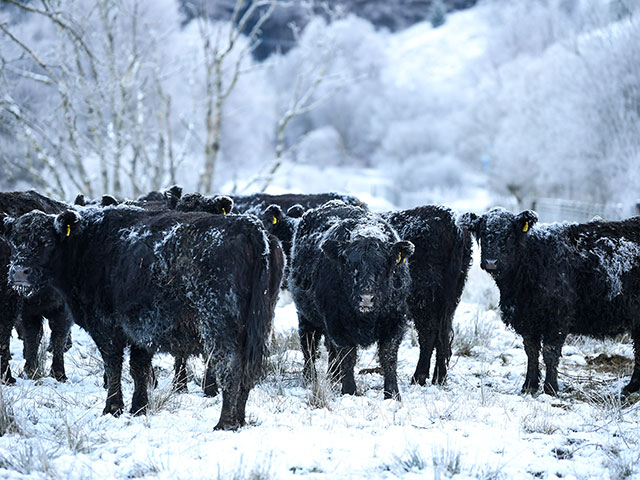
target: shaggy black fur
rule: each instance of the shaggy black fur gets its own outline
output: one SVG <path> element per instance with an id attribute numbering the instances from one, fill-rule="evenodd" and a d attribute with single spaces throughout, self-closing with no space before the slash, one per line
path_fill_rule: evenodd
<path id="1" fill-rule="evenodd" d="M 417 330 L 420 347 L 420 357 L 411 381 L 424 386 L 429 375 L 432 352 L 436 350 L 436 362 L 431 383 L 438 384 L 444 383 L 451 354 L 452 324 L 453 317 L 465 284 L 471 261 L 471 239 L 469 233 L 460 228 L 456 223 L 455 213 L 445 207 L 430 205 L 407 210 L 387 213 L 383 216 L 396 231 L 401 238 L 412 242 L 415 246 L 415 252 L 409 263 L 411 278 L 411 292 L 408 298 L 408 308 Z"/>
<path id="2" fill-rule="evenodd" d="M 286 211 L 296 205 L 300 205 L 304 211 L 309 209 L 318 207 L 331 200 L 339 200 L 349 205 L 364 207 L 367 206 L 356 197 L 330 192 L 332 193 L 310 194 L 291 194 L 271 195 L 262 193 L 258 193 L 249 195 L 232 195 L 237 213 L 249 213 L 260 216 L 269 205 L 278 205 L 282 211 Z"/>
<path id="3" fill-rule="evenodd" d="M 277 241 L 270 238 L 258 220 L 244 217 L 174 212 L 149 212 L 140 208 L 120 206 L 85 210 L 80 213 L 68 211 L 56 216 L 35 212 L 4 221 L 3 230 L 12 245 L 12 286 L 25 295 L 49 286 L 60 292 L 83 328 L 89 332 L 102 355 L 109 384 L 104 413 L 120 414 L 124 406 L 121 389 L 121 373 L 124 347 L 130 345 L 130 369 L 135 384 L 131 412 L 138 415 L 147 409 L 147 387 L 154 351 L 167 351 L 185 358 L 192 354 L 204 353 L 210 361 L 223 394 L 222 412 L 216 428 L 233 429 L 244 424 L 246 399 L 261 372 L 283 270 L 283 255 Z"/>
<path id="4" fill-rule="evenodd" d="M 234 208 L 234 202 L 230 197 L 226 196 L 207 197 L 197 193 L 193 193 L 191 194 L 187 194 L 176 200 L 174 204 L 168 204 L 169 207 L 178 211 L 187 212 L 203 212 L 221 215 L 230 214 Z M 174 199 L 175 197 L 171 196 L 167 198 Z"/>
<path id="5" fill-rule="evenodd" d="M 582 224 L 563 223 L 535 226 L 537 215 L 532 211 L 525 211 L 517 215 L 496 207 L 480 217 L 466 213 L 461 223 L 473 232 L 481 245 L 481 267 L 493 277 L 500 291 L 500 304 L 503 321 L 523 337 L 528 363 L 523 392 L 534 392 L 538 390 L 540 376 L 538 360 L 541 348 L 546 370 L 544 392 L 550 394 L 558 393 L 557 370 L 562 346 L 568 333 L 599 337 L 612 336 L 625 332 L 631 332 L 635 353 L 635 367 L 629 383 L 622 390 L 623 397 L 640 389 L 640 216 L 617 222 L 595 221 Z"/>
<path id="6" fill-rule="evenodd" d="M 48 319 L 51 330 L 50 350 L 54 353 L 50 375 L 60 381 L 65 381 L 64 353 L 73 321 L 69 311 L 59 295 L 49 288 L 27 298 L 21 298 L 8 284 L 8 277 L 10 269 L 10 245 L 0 236 L 0 383 L 15 383 L 9 364 L 10 354 L 9 343 L 13 326 L 17 328 L 23 341 L 23 349 L 25 361 L 24 372 L 26 376 L 31 377 L 37 373 L 37 354 L 43 331 L 43 316 Z M 0 192 L 0 224 L 4 216 L 18 216 L 33 210 L 38 210 L 49 213 L 58 213 L 70 208 L 66 204 L 53 200 L 34 191 L 25 192 Z"/>
<path id="7" fill-rule="evenodd" d="M 289 284 L 298 312 L 301 345 L 305 359 L 305 374 L 307 378 L 314 378 L 318 343 L 322 335 L 326 336 L 330 360 L 330 372 L 340 371 L 342 393 L 355 394 L 356 388 L 353 370 L 356 362 L 356 348 L 377 342 L 380 360 L 384 375 L 384 398 L 399 398 L 396 372 L 398 348 L 406 325 L 407 303 L 410 285 L 409 269 L 405 260 L 413 253 L 414 247 L 411 242 L 399 240 L 397 233 L 378 216 L 358 207 L 332 201 L 318 208 L 307 211 L 298 224 L 294 238 L 291 258 Z"/>

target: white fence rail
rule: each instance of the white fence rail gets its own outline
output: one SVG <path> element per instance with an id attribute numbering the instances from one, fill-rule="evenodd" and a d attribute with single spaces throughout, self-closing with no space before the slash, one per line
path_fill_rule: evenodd
<path id="1" fill-rule="evenodd" d="M 538 214 L 541 222 L 547 223 L 564 221 L 587 222 L 591 220 L 595 217 L 599 217 L 606 220 L 618 220 L 638 214 L 637 206 L 621 204 L 603 204 L 582 202 L 552 198 L 539 198 L 534 203 L 534 209 Z"/>

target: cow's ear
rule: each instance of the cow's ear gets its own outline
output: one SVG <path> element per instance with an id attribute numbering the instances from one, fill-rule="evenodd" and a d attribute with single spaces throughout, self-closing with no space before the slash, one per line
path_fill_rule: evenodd
<path id="1" fill-rule="evenodd" d="M 76 197 L 74 201 L 74 205 L 82 206 L 86 206 L 86 201 L 84 195 L 81 193 L 79 193 Z"/>
<path id="2" fill-rule="evenodd" d="M 463 229 L 468 231 L 476 235 L 478 233 L 477 229 L 479 222 L 479 218 L 476 214 L 471 212 L 467 212 L 460 216 L 458 221 L 458 225 Z"/>
<path id="3" fill-rule="evenodd" d="M 520 213 L 516 218 L 515 225 L 518 232 L 526 233 L 537 223 L 538 219 L 537 213 L 531 210 L 527 210 Z"/>
<path id="4" fill-rule="evenodd" d="M 82 228 L 81 219 L 80 215 L 76 212 L 72 210 L 68 210 L 56 216 L 54 222 L 54 226 L 57 233 L 64 237 L 70 237 L 80 232 Z"/>
<path id="5" fill-rule="evenodd" d="M 165 200 L 166 206 L 171 209 L 175 209 L 178 203 L 182 196 L 183 188 L 177 185 L 173 185 L 173 186 L 166 190 L 162 192 Z"/>
<path id="6" fill-rule="evenodd" d="M 118 200 L 113 196 L 108 194 L 104 194 L 101 199 L 101 206 L 104 207 L 115 205 L 119 204 Z"/>
<path id="7" fill-rule="evenodd" d="M 265 209 L 262 215 L 262 219 L 263 223 L 267 226 L 274 226 L 283 221 L 285 216 L 280 206 L 275 204 L 272 204 Z"/>
<path id="8" fill-rule="evenodd" d="M 340 260 L 342 251 L 341 244 L 339 241 L 332 239 L 326 239 L 320 246 L 321 249 L 326 256 L 330 259 L 336 261 Z"/>
<path id="9" fill-rule="evenodd" d="M 300 218 L 304 214 L 305 210 L 303 206 L 299 204 L 297 204 L 292 206 L 287 210 L 286 215 L 291 218 Z"/>
<path id="10" fill-rule="evenodd" d="M 394 254 L 394 258 L 397 265 L 398 264 L 405 263 L 407 259 L 411 257 L 415 251 L 415 247 L 413 243 L 409 241 L 402 240 L 395 243 L 393 250 Z"/>
<path id="11" fill-rule="evenodd" d="M 13 225 L 15 221 L 15 219 L 3 213 L 0 213 L 0 236 L 8 236 L 10 233 Z"/>
<path id="12" fill-rule="evenodd" d="M 212 200 L 212 204 L 213 204 L 211 213 L 226 215 L 231 213 L 233 209 L 234 203 L 232 198 L 228 196 L 220 195 L 222 196 L 217 196 Z"/>

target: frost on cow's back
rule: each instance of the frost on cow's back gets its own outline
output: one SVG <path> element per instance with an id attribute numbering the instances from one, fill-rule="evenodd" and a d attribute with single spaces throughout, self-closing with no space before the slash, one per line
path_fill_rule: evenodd
<path id="1" fill-rule="evenodd" d="M 591 249 L 583 254 L 595 256 L 598 262 L 599 267 L 605 275 L 609 288 L 608 296 L 611 299 L 623 293 L 622 276 L 640 264 L 640 245 L 634 242 L 628 240 L 623 237 L 617 238 L 602 237 L 597 240 Z"/>

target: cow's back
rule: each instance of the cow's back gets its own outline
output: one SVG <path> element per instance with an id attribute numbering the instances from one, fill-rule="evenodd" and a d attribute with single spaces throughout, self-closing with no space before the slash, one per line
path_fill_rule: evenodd
<path id="1" fill-rule="evenodd" d="M 247 213 L 259 215 L 270 205 L 277 205 L 284 211 L 295 205 L 301 205 L 305 211 L 307 210 L 319 207 L 328 202 L 334 200 L 341 201 L 346 204 L 366 208 L 365 204 L 355 197 L 331 192 L 332 193 L 312 194 L 288 194 L 274 195 L 259 193 L 248 195 L 239 195 L 233 196 L 235 211 L 239 213 Z"/>
<path id="2" fill-rule="evenodd" d="M 568 230 L 569 242 L 576 247 L 576 287 L 577 299 L 573 333 L 586 334 L 597 336 L 620 334 L 631 329 L 633 325 L 640 326 L 640 216 L 617 222 L 596 221 L 584 224 L 573 225 Z"/>
<path id="3" fill-rule="evenodd" d="M 175 341 L 175 330 L 184 320 L 217 309 L 221 315 L 237 308 L 249 295 L 253 263 L 259 260 L 252 245 L 259 244 L 260 251 L 269 252 L 268 244 L 263 231 L 257 221 L 248 218 L 219 216 L 202 213 L 148 212 L 140 209 L 124 207 L 110 207 L 94 212 L 78 245 L 69 248 L 66 254 L 69 265 L 66 275 L 74 277 L 73 289 L 80 303 L 99 317 L 114 314 L 129 337 L 143 343 L 160 342 L 161 349 L 172 349 L 164 341 Z"/>

